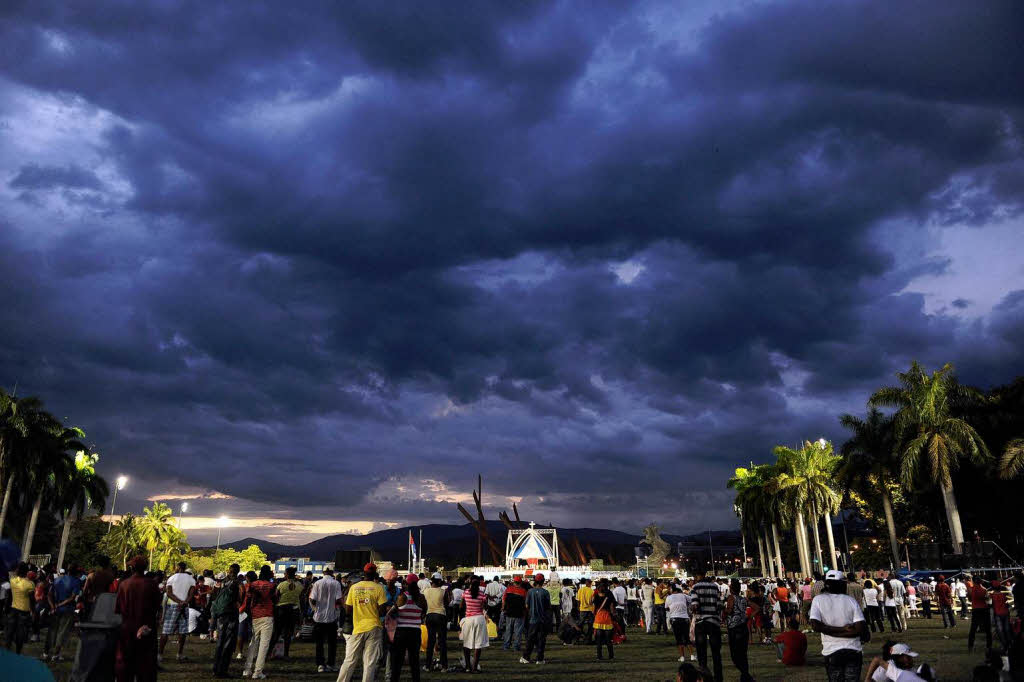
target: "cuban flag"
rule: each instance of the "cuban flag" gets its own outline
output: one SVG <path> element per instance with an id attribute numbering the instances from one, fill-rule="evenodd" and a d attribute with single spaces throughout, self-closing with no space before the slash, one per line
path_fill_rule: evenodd
<path id="1" fill-rule="evenodd" d="M 413 563 L 417 560 L 417 550 L 416 545 L 414 541 L 412 533 L 410 529 L 409 534 L 409 538 L 410 550 Z"/>

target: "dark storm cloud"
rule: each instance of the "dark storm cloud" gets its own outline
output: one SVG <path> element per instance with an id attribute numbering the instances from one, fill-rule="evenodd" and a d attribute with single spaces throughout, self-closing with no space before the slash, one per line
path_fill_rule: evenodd
<path id="1" fill-rule="evenodd" d="M 834 420 L 912 359 L 961 362 L 968 381 L 1001 382 L 1024 369 L 1015 337 L 1024 315 L 1015 293 L 978 321 L 930 311 L 912 281 L 947 273 L 954 257 L 903 256 L 901 245 L 927 240 L 926 227 L 1019 217 L 1024 179 L 1021 132 L 1024 50 L 1012 27 L 1022 25 L 1018 4 L 929 3 L 911 7 L 846 2 L 757 5 L 688 26 L 661 4 L 441 3 L 415 7 L 346 2 L 330 11 L 304 5 L 8 5 L 0 17 L 0 111 L 13 121 L 68 115 L 91 132 L 87 144 L 62 152 L 25 134 L 24 152 L 0 155 L 9 190 L 31 194 L 34 209 L 7 207 L 0 235 L 0 325 L 0 376 L 42 393 L 85 425 L 118 466 L 142 468 L 154 482 L 173 480 L 279 505 L 333 505 L 403 518 L 441 515 L 440 507 L 366 499 L 371 488 L 399 478 L 445 480 L 461 491 L 476 470 L 502 472 L 491 488 L 500 494 L 544 497 L 537 507 L 582 521 L 594 507 L 644 506 L 680 529 L 706 526 L 704 511 L 677 515 L 680 480 L 727 523 L 732 514 L 719 489 L 731 466 L 765 457 L 773 444 L 841 435 Z M 243 463 L 256 457 L 288 468 L 289 477 L 261 476 Z"/>

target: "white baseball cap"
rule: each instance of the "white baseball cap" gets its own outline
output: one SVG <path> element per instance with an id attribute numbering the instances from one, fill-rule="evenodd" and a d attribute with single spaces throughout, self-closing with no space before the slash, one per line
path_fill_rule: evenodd
<path id="1" fill-rule="evenodd" d="M 894 656 L 899 655 L 906 655 L 912 657 L 919 657 L 918 653 L 913 651 L 906 643 L 897 643 L 890 649 L 890 655 Z"/>
<path id="2" fill-rule="evenodd" d="M 826 581 L 845 581 L 846 579 L 845 575 L 841 571 L 833 569 L 833 570 L 828 571 L 825 577 Z"/>

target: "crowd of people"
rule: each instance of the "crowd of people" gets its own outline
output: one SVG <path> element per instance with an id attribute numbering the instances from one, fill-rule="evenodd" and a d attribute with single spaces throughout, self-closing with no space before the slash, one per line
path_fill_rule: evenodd
<path id="1" fill-rule="evenodd" d="M 88 573 L 73 565 L 66 570 L 17 564 L 0 590 L 4 645 L 20 654 L 27 641 L 43 641 L 43 661 L 62 661 L 75 619 L 87 619 L 98 596 L 116 593 L 116 611 L 122 617 L 116 655 L 116 680 L 148 682 L 170 661 L 169 642 L 176 662 L 183 662 L 189 635 L 209 642 L 212 675 L 227 678 L 239 669 L 243 678 L 265 679 L 268 661 L 290 659 L 292 640 L 301 634 L 315 640 L 315 671 L 336 674 L 339 682 L 349 682 L 360 669 L 361 680 L 399 680 L 406 668 L 414 682 L 425 672 L 482 672 L 481 654 L 493 644 L 517 656 L 521 665 L 545 665 L 549 636 L 562 646 L 592 646 L 595 661 L 615 661 L 616 649 L 628 636 L 671 636 L 678 654 L 679 680 L 723 680 L 723 641 L 742 682 L 753 679 L 747 653 L 750 645 L 772 647 L 783 667 L 805 666 L 811 632 L 819 633 L 829 681 L 861 680 L 864 645 L 874 632 L 892 634 L 868 668 L 868 679 L 935 680 L 935 672 L 898 638 L 916 618 L 942 617 L 944 628 L 957 627 L 957 616 L 971 623 L 967 646 L 973 651 L 977 635 L 984 635 L 986 652 L 993 650 L 993 635 L 1002 652 L 1020 656 L 1020 626 L 1011 626 L 1011 609 L 1024 603 L 1024 576 L 988 582 L 968 575 L 911 580 L 895 576 L 861 578 L 836 571 L 801 581 L 783 579 L 727 580 L 700 573 L 689 579 L 585 579 L 578 582 L 540 573 L 505 580 L 389 572 L 382 577 L 372 563 L 349 575 L 297 576 L 294 567 L 276 578 L 269 565 L 243 574 L 237 563 L 224 572 L 195 575 L 182 563 L 171 575 L 149 571 L 146 558 L 139 556 L 119 575 L 105 559 Z M 462 652 L 449 655 L 449 632 L 458 632 Z M 338 666 L 338 638 L 344 643 L 343 658 Z"/>

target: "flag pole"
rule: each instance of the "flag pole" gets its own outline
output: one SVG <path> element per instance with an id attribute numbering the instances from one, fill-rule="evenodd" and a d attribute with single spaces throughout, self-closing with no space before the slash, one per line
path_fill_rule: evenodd
<path id="1" fill-rule="evenodd" d="M 419 533 L 419 544 L 418 548 L 420 559 L 420 572 L 424 572 L 425 568 L 423 558 L 423 547 L 422 532 L 422 528 L 420 528 Z"/>

